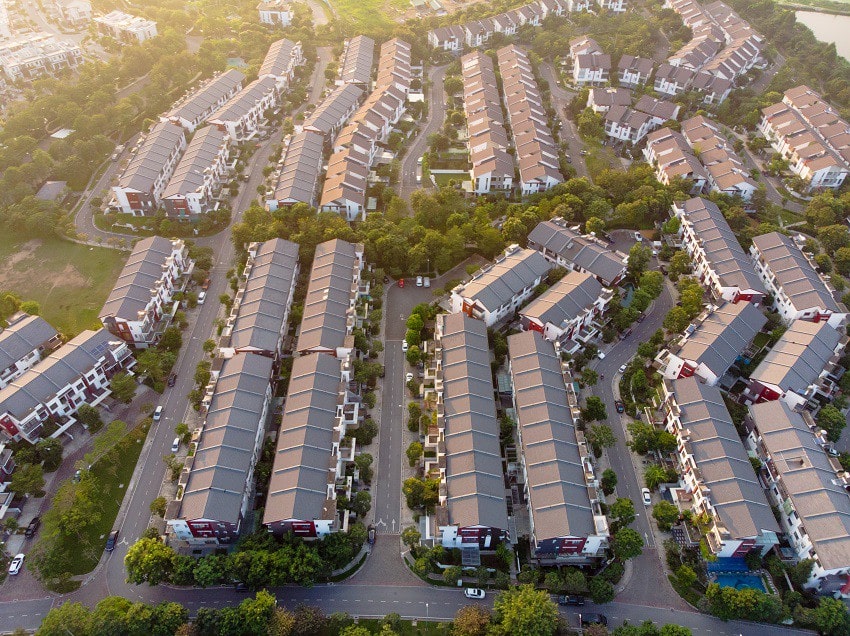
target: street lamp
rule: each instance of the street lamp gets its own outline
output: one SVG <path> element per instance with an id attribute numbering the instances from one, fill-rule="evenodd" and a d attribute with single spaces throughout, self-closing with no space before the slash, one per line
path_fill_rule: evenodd
<path id="1" fill-rule="evenodd" d="M 426 619 L 429 619 L 429 603 L 426 602 Z"/>

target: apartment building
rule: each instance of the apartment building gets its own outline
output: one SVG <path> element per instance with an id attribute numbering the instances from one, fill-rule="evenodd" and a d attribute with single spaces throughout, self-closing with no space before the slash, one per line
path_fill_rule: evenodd
<path id="1" fill-rule="evenodd" d="M 315 208 L 319 179 L 323 162 L 324 138 L 320 133 L 304 130 L 288 139 L 282 154 L 277 182 L 273 198 L 266 201 L 268 209 L 273 211 L 281 207 L 287 207 L 297 203 L 304 203 Z"/>
<path id="2" fill-rule="evenodd" d="M 502 542 L 509 539 L 505 484 L 499 440 L 499 430 L 490 365 L 490 354 L 485 323 L 462 314 L 437 316 L 435 337 L 434 362 L 435 389 L 437 402 L 437 422 L 426 437 L 425 476 L 440 480 L 439 502 L 434 513 L 428 515 L 424 539 L 449 548 L 460 548 L 472 562 L 480 561 L 480 550 L 493 550 Z"/>
<path id="3" fill-rule="evenodd" d="M 186 146 L 186 138 L 182 128 L 168 122 L 160 122 L 154 126 L 140 143 L 136 152 L 118 179 L 118 184 L 112 188 L 117 206 L 121 212 L 138 216 L 154 214 L 162 204 L 162 195 L 175 170 Z"/>
<path id="4" fill-rule="evenodd" d="M 546 340 L 560 342 L 564 350 L 571 349 L 567 344 L 572 341 L 585 343 L 599 331 L 593 323 L 604 314 L 613 296 L 613 290 L 603 287 L 596 278 L 587 273 L 572 271 L 521 310 L 519 314 L 522 329 L 540 332 Z"/>
<path id="5" fill-rule="evenodd" d="M 268 25 L 285 27 L 290 25 L 294 14 L 291 5 L 285 0 L 263 0 L 257 6 L 258 13 L 260 22 Z"/>
<path id="6" fill-rule="evenodd" d="M 841 372 L 838 362 L 846 347 L 848 339 L 825 322 L 816 323 L 797 319 L 789 327 L 750 376 L 749 385 L 742 396 L 751 402 L 760 402 L 782 400 L 794 409 L 803 408 L 815 410 L 823 403 L 831 400 L 837 390 L 837 385 Z"/>
<path id="7" fill-rule="evenodd" d="M 267 111 L 276 107 L 279 103 L 280 91 L 274 77 L 266 76 L 249 84 L 239 92 L 209 117 L 208 123 L 227 133 L 234 142 L 241 142 L 253 138 L 266 120 L 265 115 Z"/>
<path id="8" fill-rule="evenodd" d="M 304 302 L 303 315 L 296 350 L 301 355 L 312 353 L 325 353 L 341 359 L 347 358 L 354 348 L 353 330 L 357 323 L 357 301 L 369 292 L 369 285 L 361 280 L 361 272 L 364 266 L 363 245 L 350 243 L 339 239 L 335 239 L 317 245 L 310 276 L 307 294 Z"/>
<path id="9" fill-rule="evenodd" d="M 686 250 L 692 258 L 693 271 L 703 286 L 707 287 L 715 298 L 733 302 L 742 300 L 759 304 L 766 292 L 751 260 L 744 251 L 716 204 L 708 200 L 696 197 L 686 201 L 673 204 L 672 211 L 681 221 L 680 235 Z"/>
<path id="10" fill-rule="evenodd" d="M 249 353 L 224 360 L 206 390 L 211 394 L 202 425 L 193 435 L 192 445 L 194 453 L 189 455 L 178 481 L 177 495 L 166 511 L 167 527 L 176 539 L 190 546 L 225 545 L 235 542 L 242 528 L 242 523 L 251 506 L 254 469 L 260 454 L 266 426 L 266 419 L 273 394 L 270 380 L 274 363 L 270 358 Z"/>
<path id="11" fill-rule="evenodd" d="M 763 554 L 777 544 L 780 530 L 767 499 L 719 390 L 693 378 L 663 381 L 663 403 L 664 425 L 678 440 L 677 456 L 682 490 L 678 497 L 680 507 L 690 502 L 692 513 L 703 516 L 707 524 L 705 539 L 709 550 L 715 557 L 743 557 L 752 552 Z"/>
<path id="12" fill-rule="evenodd" d="M 163 119 L 183 127 L 187 132 L 192 133 L 205 122 L 208 117 L 222 106 L 242 89 L 245 75 L 236 69 L 230 69 L 216 76 L 188 95 L 166 114 Z"/>
<path id="13" fill-rule="evenodd" d="M 500 49 L 497 53 L 499 69 L 502 79 L 503 95 L 518 160 L 521 192 L 524 196 L 548 190 L 564 180 L 559 169 L 558 149 L 547 123 L 548 119 L 541 94 L 534 76 L 530 60 L 526 52 L 514 44 Z"/>
<path id="14" fill-rule="evenodd" d="M 552 268 L 552 264 L 544 259 L 540 253 L 530 249 L 523 249 L 516 245 L 508 246 L 503 255 L 497 258 L 494 264 L 485 266 L 473 275 L 471 281 L 459 285 L 452 290 L 450 300 L 452 313 L 463 313 L 483 321 L 489 327 L 513 314 L 525 301 L 529 299 L 548 271 Z"/>
<path id="15" fill-rule="evenodd" d="M 259 78 L 271 77 L 276 81 L 278 88 L 281 92 L 285 91 L 294 78 L 297 67 L 305 64 L 301 42 L 296 42 L 283 38 L 271 44 L 258 73 Z"/>
<path id="16" fill-rule="evenodd" d="M 521 452 L 522 484 L 528 508 L 532 554 L 538 565 L 590 565 L 603 558 L 608 547 L 609 529 L 601 505 L 605 498 L 598 489 L 594 466 L 588 447 L 573 420 L 560 358 L 553 345 L 533 331 L 510 336 L 508 340 L 514 407 L 516 413 L 518 439 Z"/>
<path id="17" fill-rule="evenodd" d="M 172 300 L 175 292 L 182 291 L 193 266 L 188 256 L 188 248 L 181 239 L 170 240 L 160 237 L 150 237 L 138 241 L 99 314 L 99 319 L 110 332 L 125 342 L 137 348 L 147 348 L 156 344 L 176 309 Z"/>
<path id="18" fill-rule="evenodd" d="M 94 18 L 98 31 L 103 34 L 123 43 L 139 44 L 158 35 L 156 22 L 140 17 L 127 14 L 118 10 L 114 10 L 106 15 Z"/>
<path id="19" fill-rule="evenodd" d="M 832 581 L 843 587 L 850 572 L 850 485 L 847 474 L 836 459 L 829 457 L 825 451 L 826 442 L 809 413 L 793 410 L 781 401 L 750 405 L 746 423 L 748 431 L 747 444 L 762 464 L 759 474 L 780 517 L 782 528 L 798 559 L 813 559 L 814 565 L 805 587 L 816 590 L 826 587 Z"/>
<path id="20" fill-rule="evenodd" d="M 369 88 L 371 82 L 375 43 L 373 39 L 363 35 L 358 35 L 348 41 L 340 66 L 340 83 L 345 84 L 355 84 L 365 89 Z"/>
<path id="21" fill-rule="evenodd" d="M 627 256 L 611 249 L 594 236 L 584 236 L 578 233 L 578 227 L 570 228 L 562 217 L 557 217 L 538 224 L 528 237 L 528 248 L 538 251 L 546 260 L 557 266 L 573 271 L 585 272 L 591 274 L 605 287 L 614 287 L 626 276 Z"/>
<path id="22" fill-rule="evenodd" d="M 618 63 L 618 74 L 619 86 L 623 87 L 632 88 L 648 83 L 654 67 L 652 59 L 647 58 L 637 57 L 629 55 L 622 55 Z"/>
<path id="23" fill-rule="evenodd" d="M 321 134 L 326 141 L 332 139 L 357 109 L 364 94 L 363 89 L 354 84 L 343 84 L 335 89 L 320 103 L 309 117 L 304 122 L 303 130 Z"/>
<path id="24" fill-rule="evenodd" d="M 297 244 L 277 238 L 260 243 L 252 243 L 248 249 L 248 259 L 239 279 L 240 284 L 219 342 L 219 351 L 225 358 L 240 354 L 249 353 L 264 356 L 278 362 L 283 352 L 284 339 L 289 329 L 289 317 L 299 270 L 299 249 Z"/>
<path id="25" fill-rule="evenodd" d="M 809 184 L 809 190 L 825 188 L 837 189 L 842 185 L 850 169 L 850 125 L 816 93 L 806 86 L 802 85 L 785 91 L 783 101 L 763 109 L 759 129 L 777 153 L 787 160 L 791 171 Z"/>
<path id="26" fill-rule="evenodd" d="M 109 383 L 114 374 L 132 369 L 136 361 L 127 345 L 104 329 L 94 331 L 86 330 L 55 351 L 0 390 L 0 431 L 11 440 L 35 443 L 44 435 L 44 425 L 51 423 L 52 437 L 57 438 L 77 421 L 73 417 L 81 404 L 96 406 L 111 394 Z"/>
<path id="27" fill-rule="evenodd" d="M 835 292 L 819 274 L 807 255 L 793 239 L 777 232 L 754 237 L 750 250 L 757 272 L 773 300 L 773 306 L 779 313 L 785 323 L 789 325 L 796 320 L 808 320 L 814 322 L 826 322 L 832 327 L 837 328 L 846 323 L 848 316 L 847 308 L 835 300 Z"/>
<path id="28" fill-rule="evenodd" d="M 58 16 L 64 25 L 73 28 L 77 28 L 87 24 L 91 21 L 93 15 L 91 3 L 87 0 L 54 0 L 54 5 Z"/>
<path id="29" fill-rule="evenodd" d="M 768 320 L 761 311 L 750 303 L 725 303 L 718 307 L 710 306 L 688 327 L 680 338 L 658 354 L 655 360 L 655 365 L 664 377 L 671 380 L 696 376 L 700 381 L 712 386 L 716 385 L 738 358 L 743 355 Z"/>
<path id="30" fill-rule="evenodd" d="M 82 49 L 76 44 L 58 39 L 55 35 L 44 33 L 33 33 L 11 37 L 0 44 L 0 64 L 6 77 L 11 81 L 34 79 L 46 75 L 52 76 L 65 70 L 75 68 L 84 61 Z"/>
<path id="31" fill-rule="evenodd" d="M 17 312 L 8 318 L 6 327 L 0 330 L 0 389 L 5 388 L 9 383 L 18 378 L 61 345 L 61 338 L 57 331 L 41 317 L 32 315 L 22 312 Z"/>
<path id="32" fill-rule="evenodd" d="M 182 218 L 197 216 L 209 212 L 218 206 L 217 198 L 222 186 L 229 174 L 230 137 L 215 126 L 206 126 L 195 133 L 161 196 L 162 204 L 168 215 Z"/>

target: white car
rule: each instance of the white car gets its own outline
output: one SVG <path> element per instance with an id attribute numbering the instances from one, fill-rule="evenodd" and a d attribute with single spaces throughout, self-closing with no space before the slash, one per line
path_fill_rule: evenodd
<path id="1" fill-rule="evenodd" d="M 403 352 L 407 352 L 408 348 L 408 344 L 406 340 L 403 340 L 402 343 L 402 350 Z"/>
<path id="2" fill-rule="evenodd" d="M 8 571 L 10 575 L 17 575 L 21 571 L 25 557 L 24 553 L 18 553 L 13 559 L 10 564 Z"/>
<path id="3" fill-rule="evenodd" d="M 431 284 L 430 282 L 430 278 L 426 276 L 423 280 L 423 286 L 426 288 L 430 288 Z"/>
<path id="4" fill-rule="evenodd" d="M 198 305 L 202 305 L 205 303 L 206 293 L 205 291 L 201 291 L 198 295 L 197 299 L 197 303 Z"/>
<path id="5" fill-rule="evenodd" d="M 467 598 L 474 599 L 485 599 L 485 593 L 483 589 L 477 588 L 464 588 L 464 594 Z"/>
<path id="6" fill-rule="evenodd" d="M 414 378 L 414 376 L 412 372 L 407 372 L 405 379 L 406 382 L 409 382 L 413 380 Z"/>
<path id="7" fill-rule="evenodd" d="M 641 493 L 642 491 L 642 496 L 644 505 L 648 507 L 649 506 L 651 505 L 651 493 L 649 489 L 647 488 L 642 488 Z"/>
<path id="8" fill-rule="evenodd" d="M 159 421 L 162 416 L 163 408 L 160 404 L 160 406 L 157 406 L 153 414 L 153 420 L 155 421 Z"/>
<path id="9" fill-rule="evenodd" d="M 597 356 L 600 360 L 603 359 L 605 359 L 605 353 L 601 351 L 598 351 Z"/>
<path id="10" fill-rule="evenodd" d="M 627 368 L 627 364 L 624 364 L 619 367 L 619 373 L 621 373 L 621 374 L 625 372 Z"/>
<path id="11" fill-rule="evenodd" d="M 634 234 L 635 239 L 637 242 L 641 242 L 643 241 L 643 237 L 641 233 L 636 231 Z"/>
<path id="12" fill-rule="evenodd" d="M 423 285 L 423 277 L 421 276 L 417 276 L 416 281 L 416 286 L 418 287 L 422 287 Z"/>

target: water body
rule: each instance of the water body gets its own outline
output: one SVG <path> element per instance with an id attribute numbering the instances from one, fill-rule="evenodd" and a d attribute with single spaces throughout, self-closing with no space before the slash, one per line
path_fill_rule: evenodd
<path id="1" fill-rule="evenodd" d="M 819 41 L 829 43 L 835 43 L 838 54 L 850 61 L 850 39 L 847 35 L 850 30 L 850 16 L 829 14 L 812 11 L 795 11 L 796 17 L 799 22 L 810 28 Z"/>

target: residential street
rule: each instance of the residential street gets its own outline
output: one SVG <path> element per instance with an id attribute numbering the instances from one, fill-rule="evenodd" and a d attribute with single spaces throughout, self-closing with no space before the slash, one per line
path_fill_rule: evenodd
<path id="1" fill-rule="evenodd" d="M 544 63 L 539 66 L 541 75 L 549 84 L 552 106 L 558 114 L 562 123 L 560 131 L 561 142 L 566 141 L 569 148 L 568 153 L 572 161 L 572 165 L 576 171 L 576 176 L 589 178 L 589 176 L 584 157 L 581 153 L 584 149 L 584 145 L 574 124 L 567 114 L 567 109 L 570 103 L 575 96 L 574 92 L 562 88 L 558 82 L 555 70 L 550 63 Z"/>
<path id="2" fill-rule="evenodd" d="M 443 84 L 446 66 L 432 67 L 428 75 L 430 84 L 429 91 L 426 96 L 426 102 L 428 111 L 425 119 L 422 123 L 415 139 L 406 150 L 401 163 L 400 196 L 409 201 L 410 194 L 421 187 L 426 187 L 431 184 L 417 183 L 416 176 L 418 165 L 418 159 L 423 155 L 427 148 L 427 140 L 428 136 L 439 131 L 442 127 L 445 116 L 445 105 Z"/>

